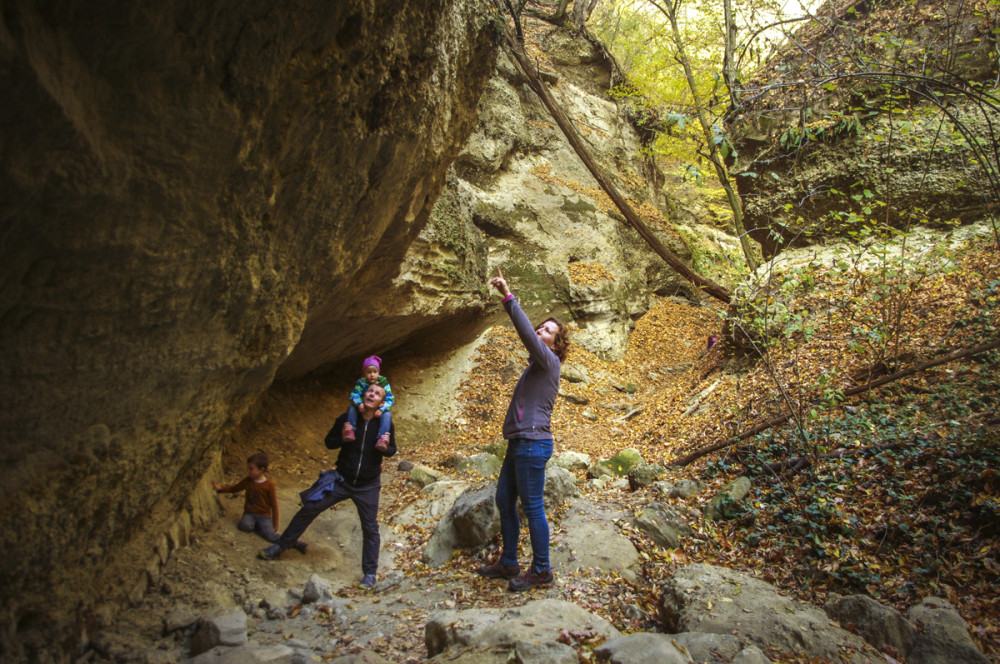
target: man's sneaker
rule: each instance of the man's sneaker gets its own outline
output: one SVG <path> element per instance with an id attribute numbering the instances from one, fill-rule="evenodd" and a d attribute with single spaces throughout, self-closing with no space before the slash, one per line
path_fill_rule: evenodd
<path id="1" fill-rule="evenodd" d="M 372 573 L 364 574 L 363 578 L 359 584 L 359 587 L 371 590 L 375 587 L 376 583 L 376 576 Z"/>
<path id="2" fill-rule="evenodd" d="M 550 587 L 554 581 L 554 577 L 551 570 L 537 572 L 533 568 L 523 574 L 510 580 L 508 587 L 510 591 L 518 592 L 527 590 L 537 587 Z"/>
<path id="3" fill-rule="evenodd" d="M 276 543 L 258 552 L 258 558 L 265 560 L 275 560 L 279 558 L 283 550 L 280 544 Z"/>
<path id="4" fill-rule="evenodd" d="M 305 555 L 308 548 L 308 544 L 304 542 L 298 541 L 292 546 L 301 554 Z"/>
<path id="5" fill-rule="evenodd" d="M 478 574 L 484 577 L 493 579 L 500 578 L 512 579 L 519 576 L 521 569 L 519 565 L 509 566 L 497 562 L 493 564 L 480 566 L 477 570 Z"/>
<path id="6" fill-rule="evenodd" d="M 353 426 L 349 423 L 344 423 L 342 440 L 350 442 L 356 440 L 355 433 Z"/>

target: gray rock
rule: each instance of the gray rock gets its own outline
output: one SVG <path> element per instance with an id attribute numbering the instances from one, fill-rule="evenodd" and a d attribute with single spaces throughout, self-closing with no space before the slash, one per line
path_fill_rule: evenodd
<path id="1" fill-rule="evenodd" d="M 500 459 L 504 459 L 507 451 L 507 446 L 505 441 L 495 441 L 486 446 L 484 452 L 491 454 Z"/>
<path id="2" fill-rule="evenodd" d="M 654 482 L 650 485 L 650 489 L 653 493 L 669 497 L 676 486 L 671 482 L 666 480 L 660 480 Z"/>
<path id="3" fill-rule="evenodd" d="M 457 544 L 461 547 L 474 547 L 482 545 L 489 541 L 499 530 L 499 514 L 495 503 L 496 485 L 492 483 L 478 490 L 468 490 L 460 495 L 445 518 L 450 518 L 454 524 L 457 537 Z"/>
<path id="4" fill-rule="evenodd" d="M 567 470 L 558 466 L 549 466 L 545 472 L 545 483 L 543 497 L 546 512 L 550 512 L 563 503 L 567 502 L 578 494 L 575 477 Z"/>
<path id="5" fill-rule="evenodd" d="M 277 620 L 284 619 L 287 614 L 287 606 L 290 604 L 289 599 L 289 594 L 285 591 L 274 591 L 261 599 L 258 605 L 263 610 L 266 617 L 270 620 Z"/>
<path id="6" fill-rule="evenodd" d="M 313 573 L 303 587 L 302 598 L 303 603 L 310 603 L 332 599 L 334 595 L 332 591 L 331 583 L 327 580 Z"/>
<path id="7" fill-rule="evenodd" d="M 569 363 L 563 363 L 561 370 L 561 377 L 568 382 L 577 384 L 589 382 L 589 373 L 585 366 Z"/>
<path id="8" fill-rule="evenodd" d="M 612 473 L 608 466 L 600 462 L 598 462 L 589 467 L 587 473 L 588 478 L 595 479 L 613 477 Z"/>
<path id="9" fill-rule="evenodd" d="M 730 518 L 735 515 L 737 511 L 735 506 L 747 496 L 751 487 L 749 478 L 742 476 L 729 483 L 714 496 L 705 510 L 706 517 L 713 519 L 723 519 Z"/>
<path id="10" fill-rule="evenodd" d="M 651 485 L 667 471 L 661 464 L 652 464 L 644 462 L 636 465 L 630 469 L 628 473 L 629 487 L 633 491 L 645 488 Z"/>
<path id="11" fill-rule="evenodd" d="M 562 390 L 559 390 L 558 395 L 570 403 L 577 405 L 587 405 L 590 403 L 588 398 L 584 396 L 566 392 Z"/>
<path id="12" fill-rule="evenodd" d="M 499 513 L 495 504 L 496 485 L 492 483 L 480 489 L 470 489 L 461 494 L 435 528 L 424 551 L 423 558 L 424 562 L 431 566 L 439 566 L 448 560 L 455 549 L 472 548 L 484 545 L 499 531 Z"/>
<path id="13" fill-rule="evenodd" d="M 640 632 L 609 640 L 593 651 L 599 661 L 614 664 L 648 664 L 654 662 L 658 664 L 687 664 L 694 661 L 689 654 L 675 645 L 675 640 L 671 635 L 655 633 Z"/>
<path id="14" fill-rule="evenodd" d="M 883 605 L 867 595 L 843 596 L 833 593 L 824 606 L 826 613 L 844 628 L 858 633 L 880 651 L 887 645 L 895 648 L 904 655 L 910 651 L 917 636 L 916 629 L 895 609 Z"/>
<path id="15" fill-rule="evenodd" d="M 674 498 L 688 499 L 699 493 L 708 487 L 706 483 L 694 480 L 679 480 L 670 492 L 669 497 Z"/>
<path id="16" fill-rule="evenodd" d="M 771 660 L 755 645 L 748 645 L 733 658 L 731 664 L 771 664 Z"/>
<path id="17" fill-rule="evenodd" d="M 531 643 L 520 641 L 514 646 L 513 659 L 516 664 L 579 664 L 579 659 L 576 650 L 566 644 L 554 641 L 549 641 L 541 643 Z"/>
<path id="18" fill-rule="evenodd" d="M 842 661 L 841 644 L 859 650 L 865 647 L 863 639 L 837 626 L 820 609 L 794 601 L 780 594 L 775 587 L 746 574 L 711 565 L 695 564 L 679 569 L 672 579 L 662 585 L 659 606 L 661 619 L 668 632 L 705 632 L 735 635 L 742 640 L 777 648 L 785 652 Z M 861 663 L 866 658 L 855 654 L 848 661 Z"/>
<path id="19" fill-rule="evenodd" d="M 917 628 L 917 636 L 912 648 L 907 655 L 908 664 L 950 664 L 960 662 L 964 664 L 987 664 L 988 660 L 977 648 L 969 633 L 968 625 L 954 608 L 944 599 L 933 597 L 925 597 L 920 603 L 910 608 L 907 615 Z"/>
<path id="20" fill-rule="evenodd" d="M 455 467 L 458 472 L 474 471 L 485 477 L 497 475 L 500 471 L 502 460 L 492 454 L 486 453 L 479 453 L 461 460 Z"/>
<path id="21" fill-rule="evenodd" d="M 692 531 L 682 516 L 672 509 L 657 503 L 652 503 L 639 514 L 634 520 L 635 526 L 650 536 L 656 544 L 664 548 L 677 548 L 680 544 L 680 536 L 689 535 Z"/>
<path id="22" fill-rule="evenodd" d="M 369 651 L 362 651 L 362 652 L 343 656 L 335 658 L 329 661 L 329 664 L 391 664 L 390 660 L 386 659 L 377 653 Z"/>
<path id="23" fill-rule="evenodd" d="M 713 653 L 717 653 L 728 660 L 735 657 L 740 650 L 740 640 L 732 634 L 719 634 L 700 632 L 683 632 L 672 635 L 679 645 L 685 648 L 695 662 L 714 662 L 716 659 Z"/>
<path id="24" fill-rule="evenodd" d="M 411 482 L 422 488 L 439 480 L 445 475 L 442 472 L 425 465 L 416 465 L 410 471 L 409 477 Z"/>
<path id="25" fill-rule="evenodd" d="M 523 606 L 505 609 L 476 609 L 443 611 L 432 615 L 425 625 L 425 643 L 429 658 L 447 650 L 467 648 L 483 650 L 501 647 L 513 647 L 519 642 L 538 643 L 555 641 L 563 630 L 590 630 L 598 637 L 615 638 L 621 635 L 609 622 L 569 602 L 553 599 L 543 599 L 529 602 Z"/>
<path id="26" fill-rule="evenodd" d="M 550 465 L 554 465 L 563 468 L 568 471 L 585 470 L 591 465 L 591 459 L 589 455 L 571 451 L 565 451 L 554 456 L 550 461 Z"/>
<path id="27" fill-rule="evenodd" d="M 566 511 L 562 519 L 563 533 L 558 540 L 553 542 L 550 553 L 554 568 L 569 572 L 584 569 L 614 572 L 628 579 L 635 579 L 634 569 L 638 562 L 639 554 L 631 540 L 623 534 L 616 522 L 628 517 L 621 505 L 579 497 Z"/>
<path id="28" fill-rule="evenodd" d="M 168 614 L 164 619 L 164 634 L 169 634 L 179 630 L 186 629 L 198 621 L 198 616 L 192 608 L 185 604 L 178 604 L 173 606 Z"/>
<path id="29" fill-rule="evenodd" d="M 247 617 L 243 610 L 239 608 L 207 618 L 201 619 L 191 641 L 190 652 L 193 657 L 219 646 L 233 647 L 246 644 L 248 640 L 246 631 L 247 623 Z"/>
<path id="30" fill-rule="evenodd" d="M 193 658 L 190 664 L 297 664 L 296 653 L 292 648 L 280 644 L 271 646 L 255 647 L 245 645 L 237 647 L 216 647 Z"/>

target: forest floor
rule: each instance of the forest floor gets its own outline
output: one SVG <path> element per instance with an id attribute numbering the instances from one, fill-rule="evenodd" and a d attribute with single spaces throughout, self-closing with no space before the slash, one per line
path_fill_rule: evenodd
<path id="1" fill-rule="evenodd" d="M 982 651 L 1000 662 L 1000 438 L 1000 350 L 933 367 L 858 396 L 840 398 L 853 385 L 995 337 L 1000 326 L 1000 260 L 994 247 L 963 251 L 958 268 L 922 280 L 901 305 L 896 352 L 879 356 L 884 366 L 861 362 L 857 345 L 861 299 L 849 307 L 822 307 L 810 297 L 841 303 L 860 296 L 856 284 L 818 268 L 812 278 L 820 287 L 802 291 L 797 300 L 826 315 L 819 330 L 785 330 L 782 342 L 762 349 L 755 360 L 726 357 L 726 342 L 707 348 L 710 335 L 725 339 L 719 307 L 708 300 L 699 306 L 663 298 L 638 321 L 622 361 L 605 362 L 574 345 L 563 370 L 586 375 L 586 382 L 564 382 L 553 416 L 556 452 L 571 450 L 603 460 L 629 447 L 639 450 L 647 462 L 664 464 L 664 480 L 699 479 L 711 487 L 694 500 L 702 503 L 739 474 L 750 476 L 754 489 L 727 521 L 701 521 L 677 549 L 663 550 L 623 518 L 618 526 L 642 554 L 634 582 L 617 575 L 560 575 L 545 596 L 571 600 L 611 621 L 622 632 L 657 630 L 657 589 L 679 566 L 701 562 L 747 571 L 801 600 L 821 606 L 830 593 L 865 593 L 903 612 L 926 595 L 946 597 L 961 613 Z M 142 640 L 165 651 L 175 646 L 156 631 L 171 608 L 185 603 L 195 609 L 258 598 L 277 588 L 300 588 L 312 573 L 329 579 L 356 619 L 333 626 L 321 612 L 306 629 L 330 632 L 326 659 L 366 649 L 395 661 L 417 662 L 426 657 L 422 626 L 431 612 L 444 608 L 504 607 L 539 598 L 538 593 L 515 594 L 477 577 L 473 570 L 496 550 L 457 554 L 443 566 L 429 569 L 420 559 L 432 528 L 384 528 L 380 580 L 395 576 L 394 586 L 373 594 L 358 588 L 360 539 L 356 524 L 319 517 L 305 537 L 312 545 L 305 557 L 288 551 L 278 563 L 253 559 L 263 540 L 234 530 L 243 502 L 220 495 L 224 516 L 169 562 L 160 590 L 133 611 L 121 639 Z M 396 466 L 402 460 L 441 467 L 457 453 L 468 457 L 500 439 L 500 423 L 518 371 L 519 344 L 510 329 L 498 326 L 451 358 L 416 358 L 385 367 L 399 399 L 399 455 L 385 463 L 380 521 L 387 525 L 421 495 Z M 280 487 L 283 526 L 294 513 L 298 493 L 335 459 L 321 444 L 351 385 L 347 378 L 276 387 L 261 406 L 254 426 L 231 443 L 224 459 L 225 482 L 243 477 L 246 455 L 263 449 L 272 457 L 270 475 Z M 798 402 L 798 418 L 678 466 L 670 463 L 699 448 L 722 442 Z M 633 514 L 653 500 L 647 492 L 595 487 L 580 475 L 581 493 L 591 500 L 613 502 Z M 275 643 L 297 637 L 289 632 L 274 635 Z M 559 537 L 559 514 L 554 515 L 553 537 Z M 336 507 L 354 513 L 349 502 Z"/>

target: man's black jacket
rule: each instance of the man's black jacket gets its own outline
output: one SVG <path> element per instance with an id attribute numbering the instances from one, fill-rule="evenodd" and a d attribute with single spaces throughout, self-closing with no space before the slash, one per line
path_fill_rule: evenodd
<path id="1" fill-rule="evenodd" d="M 380 479 L 382 459 L 396 454 L 397 450 L 395 441 L 394 424 L 390 426 L 389 444 L 385 452 L 380 452 L 374 448 L 378 438 L 379 418 L 373 418 L 367 421 L 359 416 L 356 431 L 356 441 L 346 443 L 342 438 L 343 426 L 346 421 L 346 412 L 338 418 L 324 440 L 328 449 L 340 449 L 337 461 L 337 470 L 350 485 L 355 486 L 367 484 Z"/>

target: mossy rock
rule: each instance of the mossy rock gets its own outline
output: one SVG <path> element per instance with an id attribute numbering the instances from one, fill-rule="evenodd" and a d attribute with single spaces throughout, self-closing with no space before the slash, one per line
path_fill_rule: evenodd
<path id="1" fill-rule="evenodd" d="M 620 452 L 609 459 L 601 461 L 600 464 L 606 467 L 616 476 L 626 476 L 632 468 L 639 464 L 644 462 L 640 452 L 633 448 L 629 448 Z"/>
<path id="2" fill-rule="evenodd" d="M 505 441 L 494 441 L 485 447 L 483 451 L 496 457 L 501 460 L 505 458 L 507 446 Z"/>

